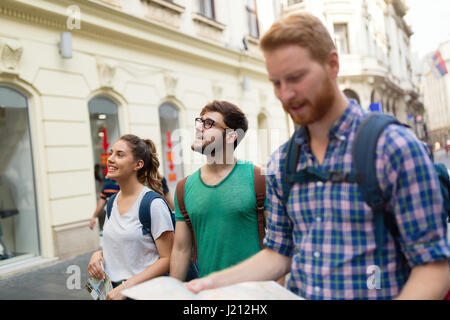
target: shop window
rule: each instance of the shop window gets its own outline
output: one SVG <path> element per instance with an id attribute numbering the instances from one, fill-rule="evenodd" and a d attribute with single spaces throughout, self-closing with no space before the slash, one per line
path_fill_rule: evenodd
<path id="1" fill-rule="evenodd" d="M 99 194 L 103 183 L 104 177 L 107 172 L 106 160 L 107 160 L 109 150 L 114 142 L 115 142 L 120 138 L 120 134 L 118 114 L 118 106 L 114 101 L 107 97 L 103 96 L 97 96 L 90 100 L 88 104 L 90 119 L 91 137 L 94 161 L 94 170 L 97 196 Z"/>
<path id="2" fill-rule="evenodd" d="M 159 108 L 159 115 L 162 144 L 163 168 L 163 172 L 161 172 L 167 180 L 169 188 L 172 194 L 174 194 L 177 181 L 184 177 L 184 173 L 182 159 L 181 138 L 177 129 L 179 129 L 179 112 L 177 108 L 170 103 L 164 103 Z"/>
<path id="3" fill-rule="evenodd" d="M 28 101 L 26 97 L 14 89 L 4 86 L 0 86 L 0 141 L 0 164 L 0 265 L 39 255 L 39 243 L 38 228 L 32 150 L 29 126 Z"/>
<path id="4" fill-rule="evenodd" d="M 254 38 L 259 38 L 259 31 L 257 15 L 256 6 L 256 0 L 246 0 L 247 22 L 248 20 L 249 35 Z"/>

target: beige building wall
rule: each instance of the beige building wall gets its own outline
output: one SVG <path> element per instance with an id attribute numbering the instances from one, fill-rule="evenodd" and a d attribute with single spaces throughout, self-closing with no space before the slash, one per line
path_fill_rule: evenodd
<path id="1" fill-rule="evenodd" d="M 157 3 L 166 1 L 62 1 L 56 0 L 38 1 L 26 0 L 20 1 L 5 0 L 0 3 L 0 84 L 13 87 L 28 97 L 36 186 L 41 256 L 65 258 L 97 249 L 99 245 L 98 233 L 89 230 L 88 224 L 96 205 L 93 158 L 88 107 L 88 101 L 99 94 L 106 95 L 119 105 L 120 132 L 151 138 L 161 151 L 161 137 L 159 124 L 158 107 L 165 102 L 171 102 L 178 108 L 180 127 L 184 134 L 182 138 L 184 174 L 190 174 L 202 165 L 202 158 L 196 157 L 190 149 L 194 129 L 193 122 L 203 106 L 214 99 L 228 100 L 240 106 L 249 117 L 249 134 L 238 148 L 238 157 L 264 165 L 267 158 L 258 154 L 258 116 L 263 114 L 270 120 L 264 125 L 275 133 L 271 143 L 271 152 L 287 139 L 294 128 L 274 96 L 272 86 L 268 81 L 263 59 L 257 48 L 257 39 L 250 39 L 249 51 L 239 47 L 247 32 L 243 30 L 245 15 L 234 15 L 236 1 L 216 1 L 219 21 L 206 21 L 196 13 L 195 1 L 176 1 L 172 9 Z M 63 59 L 58 49 L 61 32 L 72 32 L 73 58 Z M 79 7 L 81 15 L 80 28 L 68 29 L 68 6 L 74 4 Z"/>

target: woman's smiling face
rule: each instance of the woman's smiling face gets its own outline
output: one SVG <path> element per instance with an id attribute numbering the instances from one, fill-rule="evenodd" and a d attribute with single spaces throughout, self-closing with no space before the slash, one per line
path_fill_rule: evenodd
<path id="1" fill-rule="evenodd" d="M 135 159 L 132 153 L 131 149 L 126 142 L 122 140 L 117 140 L 119 141 L 115 142 L 110 151 L 107 163 L 108 165 L 108 177 L 115 180 L 128 177 L 133 174 L 136 174 L 138 169 L 143 165 L 140 165 L 138 160 Z"/>

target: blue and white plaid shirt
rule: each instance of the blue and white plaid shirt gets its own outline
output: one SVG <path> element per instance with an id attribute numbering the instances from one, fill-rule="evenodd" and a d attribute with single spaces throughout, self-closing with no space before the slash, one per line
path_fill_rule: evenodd
<path id="1" fill-rule="evenodd" d="M 376 167 L 379 184 L 399 227 L 401 248 L 409 263 L 408 267 L 402 267 L 400 256 L 396 252 L 394 241 L 388 230 L 384 229 L 383 265 L 379 266 L 381 278 L 378 289 L 370 289 L 369 281 L 371 266 L 377 266 L 374 216 L 372 210 L 364 201 L 356 183 L 313 182 L 293 185 L 287 205 L 283 203 L 280 165 L 285 163 L 287 144 L 282 145 L 272 156 L 267 168 L 266 186 L 267 192 L 268 229 L 264 243 L 266 247 L 292 258 L 291 276 L 287 284 L 291 291 L 308 299 L 391 299 L 397 296 L 407 280 L 411 268 L 431 262 L 446 260 L 450 255 L 450 249 L 446 239 L 446 220 L 443 211 L 443 203 L 438 180 L 424 146 L 407 128 L 397 125 L 389 125 L 378 139 Z M 351 103 L 344 113 L 328 132 L 330 140 L 323 163 L 319 165 L 311 150 L 306 130 L 296 141 L 301 148 L 297 171 L 309 166 L 346 173 L 354 172 L 352 161 L 352 144 L 364 113 L 359 105 Z"/>

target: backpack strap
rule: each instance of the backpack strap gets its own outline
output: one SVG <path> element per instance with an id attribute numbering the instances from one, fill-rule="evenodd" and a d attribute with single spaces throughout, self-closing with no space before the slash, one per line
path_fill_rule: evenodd
<path id="1" fill-rule="evenodd" d="M 296 141 L 297 137 L 304 135 L 305 128 L 303 126 L 294 133 L 288 142 L 286 149 L 286 158 L 283 163 L 280 164 L 282 179 L 282 200 L 286 206 L 292 186 L 296 183 L 305 183 L 322 181 L 323 182 L 330 181 L 336 183 L 348 182 L 353 183 L 357 182 L 357 176 L 353 173 L 344 173 L 337 171 L 322 171 L 314 167 L 307 167 L 298 171 L 296 170 L 300 155 L 300 146 Z"/>
<path id="2" fill-rule="evenodd" d="M 291 175 L 296 173 L 296 170 L 300 154 L 300 146 L 295 142 L 296 138 L 302 134 L 304 129 L 302 126 L 300 129 L 296 130 L 289 140 L 286 149 L 286 158 L 284 161 L 284 166 L 282 163 L 280 167 L 281 169 L 282 193 L 282 202 L 286 205 L 289 198 L 291 188 L 293 184 L 292 180 L 290 179 Z"/>
<path id="3" fill-rule="evenodd" d="M 178 182 L 176 188 L 177 203 L 181 213 L 182 213 L 186 223 L 191 231 L 193 247 L 193 256 L 192 261 L 195 263 L 197 260 L 197 251 L 196 240 L 193 227 L 188 213 L 185 204 L 185 187 L 186 181 L 189 176 L 188 176 Z"/>
<path id="4" fill-rule="evenodd" d="M 382 258 L 382 249 L 384 241 L 383 232 L 385 226 L 393 236 L 399 251 L 400 247 L 397 238 L 399 231 L 393 214 L 386 210 L 386 201 L 379 186 L 376 174 L 376 149 L 378 140 L 381 134 L 388 125 L 393 124 L 403 125 L 395 117 L 378 112 L 372 112 L 362 122 L 359 127 L 352 147 L 352 156 L 360 191 L 365 202 L 372 208 L 375 218 L 375 238 L 377 246 L 377 254 L 380 259 Z"/>
<path id="5" fill-rule="evenodd" d="M 447 218 L 447 222 L 450 223 L 450 179 L 448 171 L 446 167 L 443 163 L 434 163 L 434 170 L 436 171 L 439 181 L 441 193 L 444 200 L 444 210 L 446 213 Z"/>
<path id="6" fill-rule="evenodd" d="M 265 185 L 265 177 L 260 167 L 254 165 L 254 184 L 255 194 L 257 205 L 258 232 L 260 240 L 261 248 L 265 248 L 263 243 L 265 234 L 265 226 L 266 222 L 264 212 L 264 204 L 266 196 Z"/>
<path id="7" fill-rule="evenodd" d="M 151 231 L 151 204 L 154 199 L 162 199 L 166 205 L 171 215 L 172 224 L 174 224 L 174 220 L 172 212 L 169 206 L 165 200 L 163 196 L 155 191 L 151 190 L 144 194 L 139 207 L 139 219 L 142 225 L 143 225 L 142 232 L 143 235 L 150 234 L 150 235 L 154 241 Z"/>
<path id="8" fill-rule="evenodd" d="M 319 182 L 317 181 L 325 182 L 329 181 L 335 183 L 345 183 L 343 182 L 355 183 L 357 182 L 357 178 L 356 174 L 352 173 L 344 173 L 337 171 L 326 171 L 320 170 L 314 167 L 307 167 L 296 172 L 286 177 L 287 180 L 291 185 L 298 182 L 300 183 Z"/>
<path id="9" fill-rule="evenodd" d="M 113 204 L 114 200 L 116 197 L 118 193 L 116 193 L 112 195 L 107 201 L 107 208 L 106 212 L 108 220 L 110 218 Z"/>

